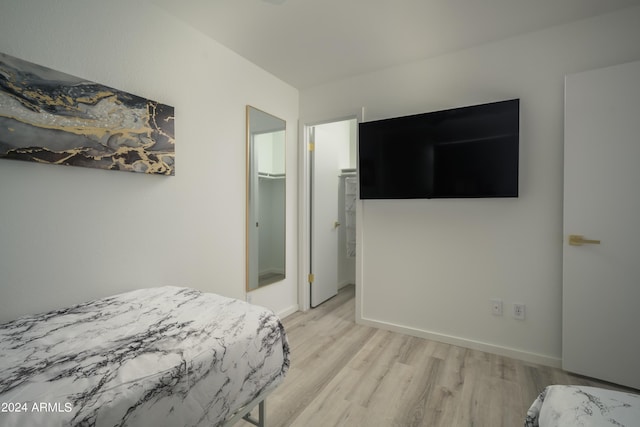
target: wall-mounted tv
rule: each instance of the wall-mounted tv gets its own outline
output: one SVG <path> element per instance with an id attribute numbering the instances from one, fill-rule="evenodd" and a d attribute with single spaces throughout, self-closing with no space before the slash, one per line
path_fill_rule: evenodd
<path id="1" fill-rule="evenodd" d="M 518 197 L 519 131 L 519 99 L 509 100 L 389 119 L 360 123 L 359 128 L 358 168 L 361 199 L 472 198 Z"/>

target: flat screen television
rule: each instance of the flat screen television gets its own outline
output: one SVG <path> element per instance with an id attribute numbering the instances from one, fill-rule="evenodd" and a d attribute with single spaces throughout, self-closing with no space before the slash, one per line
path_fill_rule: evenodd
<path id="1" fill-rule="evenodd" d="M 518 197 L 519 131 L 519 99 L 509 100 L 389 119 L 359 123 L 358 163 L 360 194 L 360 199 L 476 198 Z"/>

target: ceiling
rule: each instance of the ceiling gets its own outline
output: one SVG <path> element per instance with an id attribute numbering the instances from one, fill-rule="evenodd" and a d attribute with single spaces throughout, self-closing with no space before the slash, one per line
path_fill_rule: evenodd
<path id="1" fill-rule="evenodd" d="M 350 0 L 151 0 L 157 5 L 299 90 L 339 79 L 434 56 L 577 20 L 583 19 L 624 8 L 640 5 L 640 0 Z"/>

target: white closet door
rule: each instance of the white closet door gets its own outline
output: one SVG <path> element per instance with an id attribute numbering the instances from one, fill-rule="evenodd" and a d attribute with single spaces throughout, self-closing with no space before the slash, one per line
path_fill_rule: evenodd
<path id="1" fill-rule="evenodd" d="M 315 307 L 338 293 L 338 217 L 339 177 L 340 171 L 337 153 L 338 148 L 336 139 L 331 137 L 331 132 L 324 132 L 324 128 L 329 124 L 315 126 L 315 131 L 312 172 L 312 210 L 311 227 L 312 231 L 311 242 L 313 282 L 311 286 L 311 306 Z"/>
<path id="2" fill-rule="evenodd" d="M 640 302 L 640 61 L 566 76 L 565 85 L 564 236 L 563 261 L 563 368 L 573 372 L 640 389 L 640 311 L 637 306 Z M 593 241 L 577 246 L 568 243 L 569 235 L 582 235 L 584 239 Z"/>

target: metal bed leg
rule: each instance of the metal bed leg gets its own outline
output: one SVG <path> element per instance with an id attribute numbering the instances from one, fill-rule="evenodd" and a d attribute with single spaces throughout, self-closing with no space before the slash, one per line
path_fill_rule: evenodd
<path id="1" fill-rule="evenodd" d="M 266 398 L 259 403 L 258 410 L 258 420 L 252 418 L 250 413 L 247 413 L 242 419 L 258 427 L 265 427 L 266 405 Z"/>

